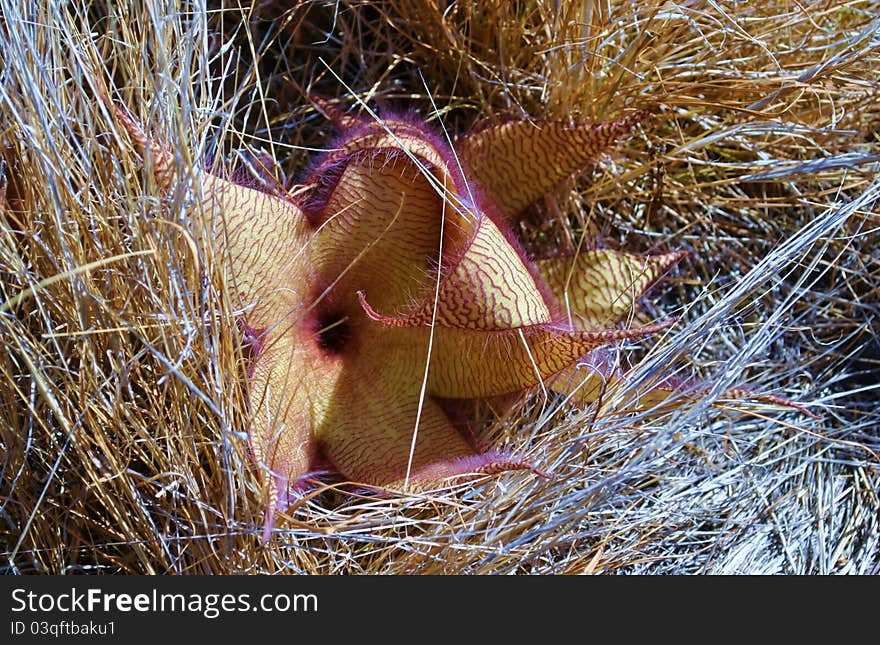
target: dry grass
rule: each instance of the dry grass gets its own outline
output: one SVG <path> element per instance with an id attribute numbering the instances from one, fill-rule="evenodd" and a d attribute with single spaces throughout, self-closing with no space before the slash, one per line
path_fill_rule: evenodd
<path id="1" fill-rule="evenodd" d="M 147 0 L 117 4 L 0 0 L 0 152 L 7 165 L 6 208 L 0 212 L 0 439 L 0 549 L 6 571 L 55 573 L 672 572 L 877 573 L 880 569 L 880 418 L 877 404 L 880 375 L 880 247 L 878 199 L 880 56 L 875 2 L 548 2 L 390 0 L 383 2 L 262 2 L 253 7 Z M 698 403 L 667 414 L 624 414 L 630 392 L 608 392 L 609 411 L 582 410 L 537 395 L 488 424 L 487 441 L 505 445 L 558 475 L 553 482 L 516 472 L 432 497 L 370 498 L 324 487 L 292 509 L 269 548 L 258 544 L 263 497 L 247 453 L 240 349 L 231 331 L 237 305 L 220 279 L 219 261 L 185 214 L 199 174 L 169 198 L 147 183 L 134 161 L 119 155 L 113 121 L 94 97 L 101 83 L 109 83 L 140 120 L 177 151 L 182 168 L 233 166 L 266 151 L 276 160 L 275 177 L 290 187 L 332 132 L 308 100 L 311 92 L 357 110 L 357 99 L 388 109 L 417 111 L 455 131 L 510 116 L 602 118 L 636 106 L 656 112 L 636 136 L 527 216 L 521 230 L 534 252 L 585 241 L 639 250 L 687 248 L 693 255 L 646 304 L 646 316 L 680 315 L 683 321 L 666 337 L 623 354 L 647 381 L 672 366 L 714 385 Z M 811 403 L 817 421 L 796 411 L 716 399 L 727 385 L 741 385 Z"/>

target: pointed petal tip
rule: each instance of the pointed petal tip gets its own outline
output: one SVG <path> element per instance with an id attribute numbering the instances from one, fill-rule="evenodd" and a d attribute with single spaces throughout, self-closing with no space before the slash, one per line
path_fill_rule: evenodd
<path id="1" fill-rule="evenodd" d="M 797 410 L 802 413 L 813 419 L 819 420 L 823 417 L 812 412 L 805 405 L 786 398 L 767 394 L 756 393 L 748 388 L 733 388 L 724 392 L 723 397 L 733 399 L 746 399 L 761 403 L 780 406 Z"/>
<path id="2" fill-rule="evenodd" d="M 678 250 L 647 256 L 657 263 L 657 267 L 656 271 L 658 275 L 657 280 L 661 278 L 663 273 L 673 267 L 686 258 L 692 258 L 695 254 L 689 250 L 682 249 Z M 647 285 L 650 289 L 651 282 Z"/>
<path id="3" fill-rule="evenodd" d="M 688 254 L 685 250 L 653 255 L 640 255 L 609 249 L 600 249 L 591 251 L 583 251 L 573 256 L 567 255 L 544 259 L 537 262 L 542 279 L 559 300 L 566 304 L 566 313 L 570 313 L 576 326 L 585 329 L 601 329 L 622 320 L 636 309 L 638 302 L 652 286 L 668 269 Z"/>
<path id="4" fill-rule="evenodd" d="M 467 134 L 456 143 L 456 150 L 467 175 L 475 182 L 484 196 L 494 203 L 507 218 L 516 218 L 531 204 L 554 189 L 561 181 L 575 173 L 586 168 L 600 155 L 626 136 L 640 123 L 646 120 L 648 113 L 643 110 L 634 110 L 619 118 L 598 122 L 576 122 L 560 120 L 514 120 L 490 126 Z"/>
<path id="5" fill-rule="evenodd" d="M 358 290 L 357 294 L 360 305 L 367 316 L 372 320 L 381 324 L 394 327 L 417 326 L 415 323 L 410 321 L 415 319 L 405 316 L 401 317 L 389 316 L 385 316 L 377 312 L 369 303 L 363 290 Z"/>
<path id="6" fill-rule="evenodd" d="M 173 162 L 173 156 L 169 150 L 152 139 L 131 114 L 127 108 L 112 102 L 106 95 L 102 95 L 100 98 L 116 121 L 126 133 L 130 139 L 137 154 L 141 161 L 145 161 L 146 157 L 151 156 L 156 179 L 162 188 L 168 190 L 172 187 L 175 179 L 175 170 Z M 113 132 L 116 138 L 117 133 Z"/>
<path id="7" fill-rule="evenodd" d="M 325 98 L 314 94 L 310 94 L 309 99 L 316 111 L 329 121 L 340 130 L 345 130 L 357 125 L 362 122 L 358 117 L 349 114 L 337 104 L 334 99 Z"/>
<path id="8" fill-rule="evenodd" d="M 651 384 L 640 394 L 640 398 L 636 407 L 628 412 L 656 408 L 680 407 L 689 403 L 693 403 L 701 397 L 708 395 L 710 386 L 691 377 L 668 376 L 658 382 Z M 802 404 L 783 397 L 759 393 L 745 387 L 734 387 L 722 392 L 721 398 L 736 401 L 746 400 L 794 409 L 814 419 L 821 419 L 822 417 L 813 413 Z M 624 375 L 620 382 L 625 382 L 629 375 Z M 721 406 L 717 400 L 712 405 Z"/>
<path id="9" fill-rule="evenodd" d="M 262 546 L 267 546 L 271 540 L 275 525 L 276 517 L 279 510 L 286 504 L 287 498 L 287 485 L 288 480 L 275 475 L 270 475 L 268 502 L 265 511 L 263 528 L 260 541 Z"/>
<path id="10" fill-rule="evenodd" d="M 111 102 L 106 98 L 105 104 L 115 118 L 123 127 L 135 146 L 139 154 L 143 155 L 148 143 L 148 139 L 147 135 L 128 110 L 127 108 Z"/>
<path id="11" fill-rule="evenodd" d="M 271 541 L 279 514 L 290 509 L 293 503 L 302 499 L 305 494 L 312 495 L 321 491 L 315 488 L 315 478 L 321 477 L 331 474 L 333 470 L 328 470 L 321 464 L 320 460 L 316 460 L 316 467 L 301 475 L 293 482 L 288 478 L 277 475 L 271 475 L 272 480 L 267 507 L 265 511 L 263 529 L 261 535 L 261 545 L 265 546 Z"/>
<path id="12" fill-rule="evenodd" d="M 695 254 L 691 251 L 686 249 L 681 249 L 673 251 L 665 253 L 661 253 L 654 256 L 648 256 L 652 257 L 664 258 L 664 266 L 667 268 L 686 258 L 691 257 Z"/>
<path id="13" fill-rule="evenodd" d="M 648 120 L 654 116 L 659 111 L 655 108 L 651 107 L 647 108 L 643 107 L 634 109 L 623 116 L 618 120 L 623 124 L 629 127 L 633 127 Z"/>
<path id="14" fill-rule="evenodd" d="M 263 530 L 261 534 L 260 542 L 261 546 L 267 546 L 271 541 L 274 529 L 275 513 L 274 509 L 267 508 L 264 518 Z"/>
<path id="15" fill-rule="evenodd" d="M 504 472 L 515 471 L 528 471 L 544 479 L 555 480 L 556 476 L 541 469 L 530 462 L 504 453 L 492 452 L 486 452 L 470 455 L 461 456 L 450 460 L 427 465 L 414 475 L 413 479 L 424 481 L 429 483 L 434 482 L 438 483 L 470 475 L 496 475 Z"/>
<path id="16" fill-rule="evenodd" d="M 484 464 L 478 470 L 479 472 L 491 475 L 512 471 L 522 470 L 526 470 L 539 477 L 551 481 L 557 481 L 557 476 L 538 467 L 529 461 L 503 454 L 495 453 L 488 453 L 480 456 L 484 458 Z"/>
<path id="17" fill-rule="evenodd" d="M 642 338 L 668 329 L 680 321 L 679 317 L 674 317 L 661 322 L 634 328 L 629 328 L 621 330 L 624 334 L 620 339 L 631 339 Z"/>

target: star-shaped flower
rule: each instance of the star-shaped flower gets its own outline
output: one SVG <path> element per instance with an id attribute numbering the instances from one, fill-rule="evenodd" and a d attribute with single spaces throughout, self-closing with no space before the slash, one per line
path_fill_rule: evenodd
<path id="1" fill-rule="evenodd" d="M 602 380 L 573 371 L 579 359 L 600 365 L 591 351 L 623 339 L 644 337 L 666 327 L 668 323 L 626 329 L 617 327 L 646 289 L 684 254 L 678 252 L 643 256 L 609 250 L 586 251 L 575 256 L 531 262 L 512 233 L 511 219 L 630 130 L 637 116 L 598 124 L 513 121 L 468 134 L 453 146 L 410 118 L 339 119 L 345 131 L 337 144 L 319 160 L 305 181 L 306 198 L 274 195 L 205 174 L 200 214 L 216 221 L 216 240 L 246 311 L 239 323 L 249 353 L 250 446 L 265 475 L 269 500 L 264 538 L 269 537 L 276 509 L 290 490 L 321 458 L 350 480 L 375 487 L 415 490 L 438 486 L 451 477 L 530 466 L 507 455 L 479 452 L 443 411 L 441 400 L 477 399 L 525 392 L 538 386 L 578 391 L 581 401 L 595 400 Z M 115 112 L 142 156 L 149 159 L 160 187 L 170 191 L 176 183 L 172 153 L 150 139 L 124 111 Z"/>

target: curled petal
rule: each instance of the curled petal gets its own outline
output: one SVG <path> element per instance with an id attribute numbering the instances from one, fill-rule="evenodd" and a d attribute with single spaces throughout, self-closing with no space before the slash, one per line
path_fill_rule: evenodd
<path id="1" fill-rule="evenodd" d="M 334 126 L 340 130 L 347 130 L 356 127 L 361 124 L 362 120 L 358 116 L 349 114 L 330 100 L 314 95 L 310 95 L 310 100 L 319 113 L 332 122 Z"/>
<path id="2" fill-rule="evenodd" d="M 407 120 L 398 118 L 387 118 L 379 120 L 365 119 L 359 120 L 359 124 L 349 129 L 344 139 L 331 148 L 331 152 L 322 157 L 321 162 L 311 174 L 312 181 L 321 180 L 321 176 L 337 165 L 362 156 L 371 157 L 378 153 L 384 154 L 395 151 L 415 162 L 423 164 L 425 169 L 436 169 L 438 175 L 448 174 L 447 154 L 443 144 L 437 141 L 424 127 Z"/>
<path id="3" fill-rule="evenodd" d="M 418 327 L 428 325 L 434 320 L 441 327 L 490 331 L 515 329 L 526 326 L 549 323 L 552 319 L 549 307 L 534 277 L 523 259 L 491 219 L 482 215 L 478 221 L 476 229 L 465 250 L 452 266 L 444 269 L 436 295 L 433 288 L 427 289 L 429 295 L 408 314 L 394 317 L 380 315 L 367 303 L 364 292 L 359 293 L 362 306 L 369 316 L 388 325 L 402 327 Z"/>
<path id="4" fill-rule="evenodd" d="M 370 158 L 353 159 L 346 166 L 324 208 L 326 218 L 310 245 L 311 256 L 317 269 L 328 282 L 334 282 L 339 292 L 352 294 L 359 289 L 369 290 L 380 308 L 397 308 L 408 304 L 431 285 L 429 270 L 441 253 L 441 219 L 443 215 L 443 202 L 415 164 L 405 157 L 382 153 Z"/>

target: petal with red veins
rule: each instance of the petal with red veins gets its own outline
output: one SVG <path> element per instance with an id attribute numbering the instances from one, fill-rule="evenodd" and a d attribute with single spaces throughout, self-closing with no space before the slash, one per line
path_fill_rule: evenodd
<path id="1" fill-rule="evenodd" d="M 408 315 L 387 317 L 377 314 L 371 306 L 365 307 L 369 315 L 389 325 L 417 327 L 429 325 L 433 319 L 438 326 L 487 331 L 508 330 L 533 325 L 549 323 L 552 319 L 548 304 L 526 262 L 491 219 L 484 216 L 477 216 L 475 229 L 463 251 L 448 266 L 445 260 L 438 291 L 433 286 L 424 290 L 428 294 Z"/>
<path id="2" fill-rule="evenodd" d="M 410 452 L 417 421 L 418 431 L 409 480 L 415 488 L 430 488 L 444 478 L 469 471 L 463 466 L 478 456 L 476 452 L 448 420 L 438 405 L 429 398 L 424 399 L 420 409 L 416 378 L 399 378 L 407 374 L 391 368 L 378 371 L 371 361 L 363 361 L 359 364 L 349 365 L 330 396 L 328 409 L 316 431 L 316 436 L 323 454 L 341 473 L 352 481 L 377 486 L 401 488 L 406 478 Z"/>
<path id="3" fill-rule="evenodd" d="M 249 379 L 249 405 L 251 420 L 249 439 L 254 458 L 271 478 L 293 482 L 308 471 L 315 456 L 312 428 L 325 412 L 328 399 L 342 367 L 340 363 L 322 356 L 314 344 L 290 334 L 279 334 L 266 343 L 259 354 L 254 358 Z"/>
<path id="4" fill-rule="evenodd" d="M 139 156 L 147 166 L 151 166 L 153 174 L 159 187 L 168 193 L 173 187 L 177 180 L 177 173 L 174 161 L 173 155 L 169 149 L 158 144 L 149 137 L 126 109 L 112 104 L 107 101 L 107 107 L 113 114 L 119 124 L 123 126 L 130 138 Z"/>
<path id="5" fill-rule="evenodd" d="M 311 256 L 318 271 L 341 292 L 353 293 L 359 289 L 368 289 L 375 296 L 378 307 L 395 309 L 409 304 L 432 283 L 431 270 L 440 254 L 440 234 L 443 202 L 414 163 L 405 157 L 386 153 L 379 153 L 370 158 L 355 158 L 348 162 L 325 206 L 326 220 L 321 226 L 310 246 Z M 450 225 L 447 237 L 451 238 L 457 233 Z"/>
<path id="6" fill-rule="evenodd" d="M 572 324 L 581 329 L 596 329 L 605 327 L 626 317 L 634 308 L 637 301 L 651 285 L 671 266 L 687 253 L 677 252 L 655 255 L 638 255 L 605 249 L 583 252 L 573 257 L 556 258 L 536 261 L 541 276 L 549 287 L 563 302 L 567 303 L 566 311 L 571 314 Z"/>
<path id="7" fill-rule="evenodd" d="M 340 130 L 347 130 L 358 126 L 361 122 L 361 118 L 347 112 L 331 100 L 314 95 L 310 95 L 310 100 L 319 113 L 334 124 L 333 125 Z"/>
<path id="8" fill-rule="evenodd" d="M 380 120 L 360 120 L 359 124 L 349 129 L 344 140 L 323 157 L 321 163 L 311 175 L 314 179 L 320 179 L 321 174 L 336 165 L 360 156 L 371 157 L 376 154 L 395 150 L 401 155 L 423 164 L 425 170 L 434 169 L 438 171 L 438 176 L 448 172 L 448 161 L 443 152 L 425 128 L 406 120 L 394 118 L 388 118 Z"/>
<path id="9" fill-rule="evenodd" d="M 217 250 L 227 256 L 230 276 L 245 305 L 256 304 L 247 317 L 249 326 L 256 328 L 268 328 L 280 322 L 284 316 L 300 308 L 305 293 L 292 291 L 289 285 L 304 284 L 309 261 L 304 250 L 309 231 L 303 211 L 287 198 L 273 195 L 233 183 L 206 173 L 201 184 L 205 198 L 193 208 L 215 231 L 212 238 L 217 240 Z M 161 189 L 171 191 L 179 178 L 172 153 L 165 147 L 152 140 L 123 108 L 112 107 L 118 121 L 128 133 L 140 157 L 152 159 L 152 170 Z M 198 237 L 203 233 L 201 227 L 195 226 L 191 232 Z"/>
<path id="10" fill-rule="evenodd" d="M 631 130 L 643 113 L 637 112 L 617 120 L 599 123 L 584 123 L 513 121 L 486 128 L 464 137 L 454 147 L 469 178 L 476 181 L 481 192 L 490 199 L 509 217 L 514 217 L 575 172 L 582 169 L 592 160 Z"/>
<path id="11" fill-rule="evenodd" d="M 512 330 L 486 331 L 438 327 L 433 328 L 433 345 L 428 373 L 427 390 L 431 395 L 443 398 L 486 398 L 521 391 L 544 383 L 593 349 L 616 341 L 645 337 L 667 328 L 672 322 L 668 322 L 632 329 L 617 329 L 578 331 L 549 325 L 535 325 Z M 399 343 L 407 347 L 426 341 L 432 329 L 427 327 L 403 327 L 393 331 Z"/>
<path id="12" fill-rule="evenodd" d="M 681 408 L 694 404 L 699 398 L 708 394 L 710 386 L 693 380 L 670 377 L 641 387 L 625 409 L 604 409 L 603 413 L 626 413 L 650 410 L 655 408 L 665 410 Z M 574 405 L 584 407 L 597 401 L 606 391 L 626 386 L 629 376 L 620 374 L 615 371 L 605 371 L 600 365 L 599 369 L 581 368 L 570 367 L 563 371 L 551 384 L 552 389 L 568 395 Z M 782 397 L 757 393 L 747 388 L 735 387 L 722 392 L 721 398 L 736 401 L 749 400 L 761 403 L 796 409 L 813 418 L 820 418 L 802 405 Z M 722 401 L 717 401 L 712 404 L 721 407 L 726 404 Z"/>
<path id="13" fill-rule="evenodd" d="M 306 284 L 312 273 L 306 247 L 308 236 L 307 224 L 302 211 L 286 199 L 234 184 L 209 175 L 204 182 L 206 197 L 200 206 L 206 216 L 214 216 L 218 251 L 226 256 L 235 291 L 240 295 L 244 305 L 255 305 L 247 314 L 248 323 L 254 327 L 267 328 L 284 323 L 285 316 L 295 316 L 302 310 L 304 301 L 308 296 Z"/>
<path id="14" fill-rule="evenodd" d="M 275 508 L 283 503 L 288 487 L 309 472 L 320 451 L 348 479 L 377 487 L 427 489 L 468 473 L 488 473 L 531 466 L 515 459 L 475 450 L 436 402 L 513 395 L 538 385 L 575 393 L 579 404 L 597 399 L 604 385 L 625 381 L 600 349 L 619 340 L 640 338 L 666 328 L 670 322 L 630 329 L 608 328 L 632 310 L 637 299 L 681 254 L 642 256 L 598 250 L 571 258 L 532 263 L 520 251 L 501 215 L 514 216 L 625 133 L 638 117 L 600 124 L 508 123 L 463 138 L 454 150 L 419 124 L 395 117 L 379 122 L 337 116 L 347 135 L 316 167 L 308 181 L 309 202 L 302 208 L 286 197 L 270 195 L 208 175 L 199 176 L 205 197 L 193 209 L 202 219 L 193 227 L 197 243 L 220 250 L 229 270 L 227 275 L 247 309 L 239 323 L 248 356 L 250 444 L 268 487 L 268 508 L 264 539 L 270 536 Z M 153 143 L 123 110 L 116 114 L 163 190 L 169 192 L 178 182 L 177 163 L 170 151 Z M 639 403 L 664 402 L 680 390 L 665 382 L 646 393 Z M 560 322 L 557 299 L 549 293 L 566 294 L 571 323 Z M 750 396 L 759 400 L 792 405 L 778 398 Z M 579 362 L 590 363 L 593 372 L 572 368 Z"/>

